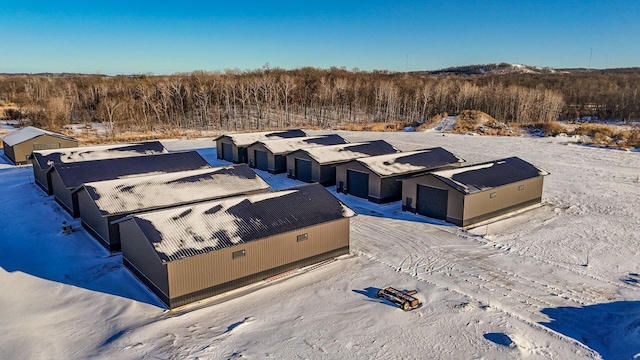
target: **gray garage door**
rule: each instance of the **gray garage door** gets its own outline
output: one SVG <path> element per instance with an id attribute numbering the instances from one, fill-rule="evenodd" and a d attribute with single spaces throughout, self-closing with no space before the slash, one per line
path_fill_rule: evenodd
<path id="1" fill-rule="evenodd" d="M 286 170 L 286 156 L 282 155 L 275 155 L 275 165 L 274 172 L 278 173 L 281 172 L 285 172 Z"/>
<path id="2" fill-rule="evenodd" d="M 301 181 L 308 182 L 312 182 L 311 161 L 302 159 L 295 158 L 296 171 L 295 178 Z"/>
<path id="3" fill-rule="evenodd" d="M 233 158 L 232 145 L 227 143 L 223 143 L 222 146 L 222 158 L 227 161 L 232 162 L 233 162 Z"/>
<path id="4" fill-rule="evenodd" d="M 267 152 L 258 150 L 254 150 L 255 163 L 255 167 L 260 170 L 264 170 L 264 171 L 268 170 L 268 157 Z"/>
<path id="5" fill-rule="evenodd" d="M 446 190 L 422 185 L 418 185 L 417 192 L 417 202 L 416 207 L 418 213 L 432 218 L 446 220 L 448 197 L 448 191 Z"/>
<path id="6" fill-rule="evenodd" d="M 352 195 L 363 198 L 368 198 L 369 191 L 368 186 L 369 174 L 361 172 L 351 170 L 347 170 L 347 192 Z"/>

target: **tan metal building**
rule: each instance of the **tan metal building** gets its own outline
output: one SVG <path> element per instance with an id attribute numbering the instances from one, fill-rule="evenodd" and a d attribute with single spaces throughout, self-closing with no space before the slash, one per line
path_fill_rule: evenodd
<path id="1" fill-rule="evenodd" d="M 464 227 L 519 209 L 541 202 L 543 186 L 543 179 L 548 173 L 517 157 L 508 158 L 454 169 L 435 171 L 431 173 L 403 180 L 402 203 L 402 211 L 408 211 L 443 220 Z"/>
<path id="2" fill-rule="evenodd" d="M 252 167 L 273 173 L 281 173 L 286 172 L 286 155 L 294 151 L 301 149 L 314 147 L 332 145 L 345 144 L 348 142 L 338 135 L 334 134 L 328 135 L 291 138 L 287 139 L 267 140 L 258 141 L 247 148 L 248 164 Z"/>
<path id="3" fill-rule="evenodd" d="M 459 167 L 464 160 L 440 147 L 428 149 L 360 158 L 336 167 L 336 177 L 337 191 L 363 198 L 376 203 L 383 203 L 400 200 L 402 196 L 402 184 L 400 180 L 408 177 L 440 169 L 455 167 Z"/>
<path id="4" fill-rule="evenodd" d="M 212 168 L 195 150 L 189 152 L 169 153 L 161 154 L 76 162 L 67 164 L 54 164 L 49 170 L 51 181 L 51 189 L 56 202 L 61 205 L 63 209 L 71 214 L 74 218 L 79 216 L 77 193 L 73 191 L 85 183 L 92 182 L 110 180 L 127 177 L 131 177 L 198 169 Z"/>
<path id="5" fill-rule="evenodd" d="M 77 139 L 61 134 L 29 126 L 12 132 L 2 137 L 3 147 L 5 156 L 15 164 L 25 164 L 29 162 L 29 157 L 34 150 L 56 149 L 61 148 L 77 147 L 79 142 Z"/>
<path id="6" fill-rule="evenodd" d="M 284 272 L 314 264 L 349 252 L 349 219 L 356 214 L 320 185 L 316 184 L 262 194 L 238 197 L 127 217 L 119 221 L 121 237 L 123 263 L 135 276 L 152 290 L 167 307 L 174 308 L 262 280 Z"/>
<path id="7" fill-rule="evenodd" d="M 258 141 L 265 140 L 282 139 L 300 137 L 308 136 L 304 131 L 297 129 L 292 130 L 280 131 L 256 132 L 248 133 L 226 134 L 213 139 L 216 143 L 217 158 L 220 159 L 235 163 L 247 163 L 248 161 L 247 147 Z"/>
<path id="8" fill-rule="evenodd" d="M 165 153 L 168 152 L 162 144 L 158 141 L 145 142 L 129 144 L 120 144 L 67 148 L 63 149 L 45 150 L 34 151 L 30 157 L 33 167 L 35 183 L 49 195 L 52 195 L 50 173 L 47 171 L 55 164 L 64 164 L 73 163 L 81 161 L 100 160 L 111 158 L 118 158 Z"/>
<path id="9" fill-rule="evenodd" d="M 271 187 L 246 164 L 232 166 L 176 172 L 164 174 L 86 183 L 74 191 L 78 200 L 78 205 L 82 226 L 111 252 L 120 251 L 120 237 L 118 225 L 112 222 L 128 215 L 191 204 L 245 194 L 253 194 L 267 191 Z"/>
<path id="10" fill-rule="evenodd" d="M 379 155 L 396 153 L 400 151 L 384 140 L 375 140 L 375 141 L 326 146 L 324 146 L 297 150 L 287 155 L 286 161 L 288 169 L 287 176 L 304 182 L 318 182 L 326 186 L 330 186 L 336 184 L 336 166 L 343 164 L 355 159 Z"/>

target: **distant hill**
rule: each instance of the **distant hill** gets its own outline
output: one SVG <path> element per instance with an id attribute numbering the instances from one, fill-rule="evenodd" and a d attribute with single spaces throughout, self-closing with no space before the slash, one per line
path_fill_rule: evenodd
<path id="1" fill-rule="evenodd" d="M 449 74 L 454 75 L 496 75 L 519 74 L 562 74 L 585 73 L 591 72 L 603 74 L 640 74 L 640 67 L 624 68 L 602 69 L 572 68 L 565 68 L 557 69 L 546 67 L 540 67 L 528 65 L 501 63 L 499 64 L 493 64 L 471 65 L 452 67 L 437 70 L 419 71 L 410 72 L 416 75 L 445 75 Z"/>

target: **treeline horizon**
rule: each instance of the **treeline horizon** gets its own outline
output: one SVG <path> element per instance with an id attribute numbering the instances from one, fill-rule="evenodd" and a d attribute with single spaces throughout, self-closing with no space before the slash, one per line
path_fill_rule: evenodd
<path id="1" fill-rule="evenodd" d="M 338 68 L 320 69 L 309 67 L 291 70 L 264 68 L 258 70 L 214 72 L 197 71 L 192 73 L 168 75 L 121 75 L 115 76 L 74 74 L 0 75 L 0 104 L 15 104 L 15 108 L 5 110 L 4 117 L 10 119 L 28 119 L 32 125 L 54 130 L 69 124 L 100 122 L 113 134 L 127 130 L 142 131 L 164 131 L 170 129 L 186 129 L 224 131 L 264 130 L 299 127 L 333 127 L 350 124 L 385 123 L 420 124 L 441 113 L 456 114 L 464 110 L 480 110 L 503 122 L 524 125 L 589 117 L 604 120 L 637 120 L 640 116 L 640 71 L 611 72 L 583 71 L 568 73 L 476 75 L 408 73 L 350 71 Z"/>

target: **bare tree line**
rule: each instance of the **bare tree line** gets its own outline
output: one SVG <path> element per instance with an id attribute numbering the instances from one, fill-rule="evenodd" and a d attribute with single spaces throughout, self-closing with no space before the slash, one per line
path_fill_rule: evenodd
<path id="1" fill-rule="evenodd" d="M 126 130 L 147 131 L 163 131 L 169 129 L 199 129 L 223 132 L 301 127 L 332 127 L 346 124 L 383 123 L 420 123 L 442 112 L 454 114 L 466 109 L 482 110 L 500 121 L 524 124 L 554 121 L 568 114 L 574 108 L 565 104 L 566 92 L 558 89 L 562 83 L 546 87 L 541 83 L 519 83 L 508 77 L 427 76 L 399 73 L 350 71 L 334 68 L 326 70 L 307 68 L 288 70 L 263 68 L 255 71 L 197 72 L 164 76 L 36 75 L 0 75 L 0 102 L 17 104 L 19 112 L 8 115 L 27 118 L 38 126 L 55 129 L 71 123 L 102 122 L 112 134 Z M 637 105 L 637 90 L 627 100 L 630 109 Z"/>

